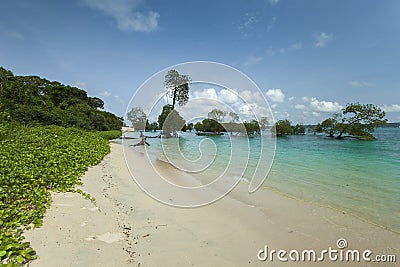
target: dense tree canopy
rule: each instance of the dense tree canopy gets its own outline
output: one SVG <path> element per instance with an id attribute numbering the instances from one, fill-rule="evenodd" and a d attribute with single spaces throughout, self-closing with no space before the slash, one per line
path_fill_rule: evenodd
<path id="1" fill-rule="evenodd" d="M 286 135 L 290 135 L 294 133 L 293 128 L 290 121 L 286 119 L 287 120 L 280 120 L 275 123 L 274 127 L 271 128 L 271 131 L 277 135 L 279 137 Z"/>
<path id="2" fill-rule="evenodd" d="M 214 109 L 209 112 L 208 113 L 208 118 L 216 121 L 222 123 L 224 119 L 228 112 L 217 109 Z M 231 115 L 235 117 L 235 115 L 231 114 Z"/>
<path id="3" fill-rule="evenodd" d="M 67 127 L 75 127 L 90 130 L 105 130 L 120 129 L 122 125 L 122 119 L 111 113 L 100 110 L 104 108 L 104 103 L 100 98 L 94 97 L 88 97 L 86 92 L 78 88 L 62 84 L 56 81 L 52 81 L 36 76 L 14 76 L 11 71 L 0 68 L 0 118 L 4 121 L 16 122 L 28 125 L 57 125 Z"/>
<path id="4" fill-rule="evenodd" d="M 135 130 L 142 131 L 145 129 L 147 121 L 147 117 L 145 113 L 142 109 L 141 107 L 133 107 L 127 114 L 127 118 L 131 123 Z"/>
<path id="5" fill-rule="evenodd" d="M 176 104 L 176 103 L 181 106 L 185 105 L 188 102 L 189 98 L 189 84 L 191 80 L 189 76 L 185 75 L 179 74 L 179 72 L 173 69 L 168 71 L 166 76 L 165 77 L 164 85 L 168 91 L 169 89 L 170 91 L 170 98 L 171 96 L 173 101 L 172 105 L 172 109 L 174 109 Z"/>
<path id="6" fill-rule="evenodd" d="M 170 137 L 176 136 L 176 133 L 181 130 L 185 127 L 185 121 L 176 110 L 173 109 L 172 105 L 165 105 L 163 108 L 162 112 L 158 117 L 158 123 L 159 127 L 163 132 L 163 136 L 167 138 Z"/>
<path id="7" fill-rule="evenodd" d="M 361 139 L 372 140 L 376 138 L 372 134 L 376 127 L 382 126 L 386 123 L 385 112 L 380 109 L 380 107 L 372 104 L 351 103 L 346 105 L 346 107 L 342 109 L 342 114 L 338 113 L 334 114 L 333 117 L 329 118 L 318 124 L 315 130 L 317 132 L 325 132 L 330 137 L 334 137 L 337 139 L 342 139 L 346 137 L 352 137 Z"/>

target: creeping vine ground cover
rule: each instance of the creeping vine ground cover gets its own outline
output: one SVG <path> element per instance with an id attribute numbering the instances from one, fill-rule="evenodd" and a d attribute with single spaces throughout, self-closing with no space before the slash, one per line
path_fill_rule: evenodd
<path id="1" fill-rule="evenodd" d="M 95 132 L 88 132 L 73 128 L 65 128 L 57 126 L 50 126 L 28 127 L 12 125 L 0 125 L 0 260 L 0 265 L 11 266 L 21 266 L 36 258 L 34 249 L 30 247 L 30 243 L 24 241 L 23 232 L 32 227 L 40 227 L 45 212 L 51 202 L 50 191 L 81 191 L 73 189 L 76 184 L 81 184 L 80 178 L 89 167 L 99 163 L 110 150 L 108 139 L 101 136 Z M 88 193 L 83 195 L 87 197 Z"/>

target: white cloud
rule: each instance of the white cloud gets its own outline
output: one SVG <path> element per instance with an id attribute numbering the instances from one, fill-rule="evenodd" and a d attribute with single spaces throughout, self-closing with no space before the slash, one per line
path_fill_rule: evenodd
<path id="1" fill-rule="evenodd" d="M 86 89 L 87 85 L 88 85 L 88 83 L 84 81 L 77 81 L 73 86 L 83 89 Z"/>
<path id="2" fill-rule="evenodd" d="M 227 89 L 222 89 L 219 93 L 219 100 L 225 103 L 230 104 L 236 103 L 240 101 L 238 96 L 233 92 Z"/>
<path id="3" fill-rule="evenodd" d="M 274 48 L 271 47 L 266 50 L 266 52 L 269 56 L 273 56 L 277 54 L 285 54 L 285 53 L 294 51 L 302 49 L 302 43 L 298 42 L 300 43 L 295 43 L 290 45 L 286 47 Z"/>
<path id="4" fill-rule="evenodd" d="M 331 41 L 333 38 L 333 34 L 324 32 L 322 32 L 314 34 L 315 42 L 314 41 L 314 46 L 320 48 L 325 47 L 327 43 Z"/>
<path id="5" fill-rule="evenodd" d="M 300 104 L 296 104 L 298 105 L 295 105 L 295 109 L 300 109 L 300 110 L 305 108 L 305 105 Z"/>
<path id="6" fill-rule="evenodd" d="M 281 89 L 269 89 L 266 93 L 267 98 L 274 102 L 283 102 L 285 98 L 285 94 L 283 93 Z"/>
<path id="7" fill-rule="evenodd" d="M 245 90 L 239 92 L 235 89 L 224 89 L 218 90 L 214 88 L 210 88 L 206 89 L 198 90 L 190 92 L 189 103 L 183 107 L 179 107 L 181 115 L 186 119 L 193 116 L 194 114 L 205 116 L 212 108 L 216 108 L 230 112 L 231 111 L 238 113 L 242 120 L 246 120 L 254 118 L 254 113 L 258 116 L 265 116 L 270 117 L 270 112 L 261 93 L 257 91 Z"/>
<path id="8" fill-rule="evenodd" d="M 340 111 L 343 107 L 338 102 L 324 101 L 320 101 L 315 98 L 311 98 L 310 106 L 312 110 L 322 112 L 335 112 Z"/>
<path id="9" fill-rule="evenodd" d="M 293 96 L 288 98 L 289 101 L 292 101 L 296 98 Z"/>
<path id="10" fill-rule="evenodd" d="M 302 99 L 302 101 L 307 102 L 309 101 L 309 98 L 305 96 L 303 96 Z"/>
<path id="11" fill-rule="evenodd" d="M 375 85 L 371 83 L 370 82 L 362 81 L 357 81 L 353 80 L 355 81 L 349 81 L 348 84 L 353 87 L 369 87 Z"/>
<path id="12" fill-rule="evenodd" d="M 269 1 L 272 6 L 276 6 L 280 1 L 281 0 L 269 0 Z"/>
<path id="13" fill-rule="evenodd" d="M 104 97 L 108 97 L 112 95 L 111 92 L 110 92 L 106 90 L 100 93 L 100 95 Z"/>
<path id="14" fill-rule="evenodd" d="M 276 108 L 278 106 L 275 102 L 275 104 L 273 104 L 272 103 L 271 108 Z"/>
<path id="15" fill-rule="evenodd" d="M 80 1 L 93 10 L 98 11 L 115 19 L 117 23 L 119 29 L 125 31 L 133 31 L 150 32 L 156 30 L 158 26 L 158 20 L 160 16 L 158 12 L 149 11 L 145 13 L 138 11 L 139 5 L 143 2 L 140 0 L 121 0 L 117 1 L 111 0 L 82 0 Z"/>
<path id="16" fill-rule="evenodd" d="M 399 104 L 385 105 L 387 104 L 383 105 L 382 109 L 386 112 L 400 112 L 400 106 Z"/>
<path id="17" fill-rule="evenodd" d="M 209 88 L 201 91 L 194 91 L 193 94 L 193 98 L 199 98 L 212 99 L 217 100 L 218 98 L 216 90 L 213 88 Z"/>

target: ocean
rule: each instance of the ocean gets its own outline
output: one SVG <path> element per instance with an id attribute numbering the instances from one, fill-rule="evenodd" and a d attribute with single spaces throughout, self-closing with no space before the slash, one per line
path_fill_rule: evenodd
<path id="1" fill-rule="evenodd" d="M 269 187 L 299 199 L 313 202 L 349 213 L 362 219 L 400 233 L 400 128 L 378 128 L 374 134 L 378 139 L 374 141 L 344 140 L 333 140 L 320 135 L 296 135 L 277 138 L 275 156 L 269 173 L 262 187 Z M 260 138 L 268 138 L 268 133 L 264 136 L 247 137 L 232 137 L 233 143 L 228 135 L 207 137 L 197 136 L 193 133 L 182 133 L 179 139 L 171 139 L 147 138 L 150 145 L 147 149 L 150 154 L 158 156 L 165 161 L 172 161 L 184 169 L 205 166 L 209 166 L 208 176 L 213 173 L 217 174 L 225 170 L 230 166 L 228 170 L 234 179 L 250 180 L 258 161 Z M 230 151 L 250 151 L 250 153 L 236 153 L 232 156 Z M 207 180 L 205 176 L 204 184 L 210 182 L 214 178 Z M 168 158 L 163 155 L 163 151 L 167 152 Z M 190 165 L 181 164 L 184 160 Z M 138 140 L 130 140 L 132 144 Z M 147 136 L 155 133 L 146 133 Z M 245 165 L 247 169 L 243 172 Z M 263 193 L 262 189 L 258 193 Z"/>

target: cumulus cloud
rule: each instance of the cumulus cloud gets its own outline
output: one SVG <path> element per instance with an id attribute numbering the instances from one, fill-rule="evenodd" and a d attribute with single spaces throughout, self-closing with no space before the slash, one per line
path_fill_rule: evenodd
<path id="1" fill-rule="evenodd" d="M 219 100 L 220 100 L 225 103 L 230 104 L 236 103 L 240 101 L 238 96 L 234 93 L 227 89 L 222 89 L 219 93 Z"/>
<path id="2" fill-rule="evenodd" d="M 100 12 L 111 17 L 116 20 L 119 29 L 123 31 L 131 31 L 150 32 L 156 30 L 158 27 L 158 20 L 160 16 L 158 12 L 149 11 L 146 13 L 138 11 L 140 4 L 143 2 L 139 0 L 121 0 L 117 1 L 111 0 L 81 0 L 82 3 L 92 9 Z"/>
<path id="3" fill-rule="evenodd" d="M 292 101 L 296 98 L 293 96 L 288 98 L 290 102 L 291 101 Z"/>
<path id="4" fill-rule="evenodd" d="M 300 104 L 296 104 L 295 107 L 295 109 L 299 109 L 300 110 L 305 109 L 305 105 Z"/>
<path id="5" fill-rule="evenodd" d="M 270 89 L 266 92 L 266 96 L 273 102 L 283 102 L 285 98 L 285 94 L 283 93 L 281 89 Z"/>
<path id="6" fill-rule="evenodd" d="M 179 107 L 181 115 L 185 118 L 191 117 L 195 114 L 205 116 L 212 108 L 216 108 L 230 112 L 233 111 L 239 114 L 243 120 L 252 119 L 254 115 L 261 116 L 265 116 L 269 117 L 268 114 L 270 114 L 269 109 L 265 103 L 262 94 L 256 91 L 244 90 L 239 92 L 233 89 L 225 89 L 217 90 L 214 88 L 206 88 L 208 89 L 196 90 L 191 92 L 189 103 L 183 107 Z"/>
<path id="7" fill-rule="evenodd" d="M 315 111 L 322 112 L 337 112 L 344 108 L 341 106 L 338 102 L 324 101 L 319 101 L 319 100 L 315 98 L 311 98 L 310 105 L 311 109 Z"/>
<path id="8" fill-rule="evenodd" d="M 322 32 L 314 34 L 315 42 L 314 41 L 314 46 L 320 48 L 325 47 L 327 43 L 329 43 L 333 38 L 333 34 L 324 32 Z"/>
<path id="9" fill-rule="evenodd" d="M 353 87 L 368 87 L 373 86 L 373 84 L 369 82 L 363 81 L 357 81 L 353 80 L 355 81 L 349 81 L 348 84 Z"/>
<path id="10" fill-rule="evenodd" d="M 386 112 L 400 112 L 400 106 L 399 104 L 385 105 L 387 104 L 383 105 L 382 109 Z"/>
<path id="11" fill-rule="evenodd" d="M 201 98 L 212 99 L 217 100 L 218 98 L 216 90 L 213 88 L 209 88 L 201 91 L 194 91 L 193 94 L 193 98 Z"/>

